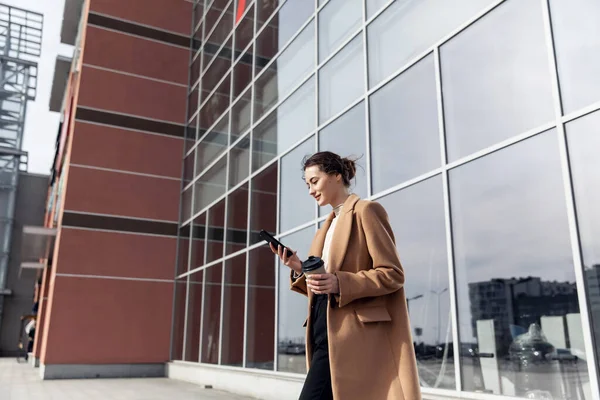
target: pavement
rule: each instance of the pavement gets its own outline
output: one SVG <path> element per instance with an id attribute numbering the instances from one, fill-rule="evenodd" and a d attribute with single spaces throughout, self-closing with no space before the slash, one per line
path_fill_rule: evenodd
<path id="1" fill-rule="evenodd" d="M 250 398 L 232 394 L 212 389 L 206 389 L 197 385 L 164 378 L 120 379 L 64 380 L 42 380 L 39 376 L 39 370 L 26 363 L 18 364 L 15 358 L 0 358 L 0 399 L 5 400 L 117 400 L 161 400 L 165 399 L 192 400 L 250 400 Z"/>

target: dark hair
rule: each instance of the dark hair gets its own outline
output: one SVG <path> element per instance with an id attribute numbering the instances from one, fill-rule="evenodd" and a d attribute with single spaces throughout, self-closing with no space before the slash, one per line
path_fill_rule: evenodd
<path id="1" fill-rule="evenodd" d="M 304 158 L 302 162 L 303 166 L 303 171 L 312 166 L 318 166 L 321 171 L 331 175 L 341 174 L 345 187 L 350 187 L 351 180 L 356 176 L 356 160 L 345 157 L 343 158 L 335 153 L 327 151 L 323 151 Z"/>

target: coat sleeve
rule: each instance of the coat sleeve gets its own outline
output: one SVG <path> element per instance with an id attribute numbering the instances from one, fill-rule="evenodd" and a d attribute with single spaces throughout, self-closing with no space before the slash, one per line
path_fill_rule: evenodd
<path id="1" fill-rule="evenodd" d="M 361 220 L 366 239 L 367 249 L 373 263 L 373 268 L 356 272 L 340 271 L 336 272 L 339 284 L 339 295 L 335 295 L 340 308 L 359 298 L 380 296 L 392 293 L 400 289 L 404 284 L 404 272 L 399 259 L 391 226 L 385 209 L 378 202 L 368 202 L 362 211 Z"/>
<path id="2" fill-rule="evenodd" d="M 292 269 L 290 273 L 291 290 L 304 295 L 308 296 L 307 292 L 306 279 L 305 275 L 303 274 L 299 277 L 295 278 L 294 276 L 294 272 Z"/>

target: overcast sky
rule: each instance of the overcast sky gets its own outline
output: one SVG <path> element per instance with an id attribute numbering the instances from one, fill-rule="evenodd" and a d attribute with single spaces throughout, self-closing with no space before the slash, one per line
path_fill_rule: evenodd
<path id="1" fill-rule="evenodd" d="M 1 3 L 40 13 L 44 15 L 42 54 L 39 63 L 37 94 L 36 101 L 28 103 L 25 131 L 23 142 L 23 149 L 29 153 L 28 171 L 34 173 L 49 174 L 51 164 L 53 160 L 55 144 L 59 121 L 59 113 L 49 112 L 49 101 L 54 71 L 55 60 L 58 54 L 71 57 L 72 53 L 72 47 L 60 43 L 60 33 L 64 4 L 64 0 L 0 0 Z"/>

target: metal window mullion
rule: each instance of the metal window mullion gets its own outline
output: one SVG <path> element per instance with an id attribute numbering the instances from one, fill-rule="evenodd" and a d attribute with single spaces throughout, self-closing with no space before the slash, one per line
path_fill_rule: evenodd
<path id="1" fill-rule="evenodd" d="M 315 141 L 314 147 L 315 149 L 315 153 L 320 151 L 320 145 L 319 116 L 320 96 L 319 71 L 317 67 L 319 63 L 318 59 L 319 55 L 319 28 L 318 30 L 320 16 L 319 12 L 315 11 L 314 20 L 314 61 L 313 70 L 314 68 L 315 90 L 315 131 L 314 135 Z M 314 208 L 314 215 L 317 219 L 320 214 L 320 209 L 319 204 L 315 201 Z M 318 0 L 315 0 L 315 10 L 319 8 Z"/>
<path id="2" fill-rule="evenodd" d="M 435 47 L 433 55 L 434 59 L 438 118 L 440 157 L 442 168 L 443 198 L 444 208 L 444 216 L 446 243 L 448 270 L 451 319 L 453 338 L 452 342 L 454 359 L 455 384 L 456 391 L 462 391 L 462 385 L 460 363 L 460 350 L 458 320 L 458 307 L 454 257 L 450 198 L 449 177 L 449 170 L 447 164 L 446 137 L 445 128 L 442 89 L 441 64 L 439 47 Z"/>
<path id="3" fill-rule="evenodd" d="M 552 78 L 552 88 L 557 132 L 562 176 L 568 221 L 570 242 L 575 274 L 581 320 L 589 379 L 590 379 L 591 393 L 600 393 L 600 386 L 598 374 L 598 355 L 594 348 L 593 326 L 587 301 L 588 295 L 585 281 L 583 257 L 581 249 L 581 240 L 579 233 L 572 177 L 570 166 L 565 126 L 562 121 L 563 114 L 555 47 L 552 29 L 549 0 L 541 0 L 544 17 L 544 27 L 550 71 Z"/>
<path id="4" fill-rule="evenodd" d="M 274 255 L 275 267 L 275 289 L 274 293 L 275 299 L 275 303 L 274 334 L 274 360 L 273 367 L 274 371 L 278 371 L 279 365 L 278 361 L 279 357 L 278 349 L 279 335 L 279 299 L 280 301 L 279 293 L 280 263 L 278 257 Z M 276 191 L 277 195 L 276 202 L 276 230 L 279 231 L 280 218 L 281 212 L 280 208 L 281 204 L 281 200 L 279 195 L 281 184 L 281 158 L 277 162 L 278 169 L 277 170 L 277 187 Z"/>
<path id="5" fill-rule="evenodd" d="M 201 318 L 200 335 L 200 339 L 199 362 L 202 362 L 203 332 L 204 328 L 204 318 L 205 302 L 206 298 L 205 293 L 206 292 L 207 270 L 203 273 L 202 288 L 202 309 Z M 209 210 L 206 210 L 204 229 L 203 254 L 203 264 L 206 264 L 207 257 L 208 241 Z"/>
<path id="6" fill-rule="evenodd" d="M 366 145 L 365 149 L 366 157 L 365 168 L 367 187 L 367 198 L 371 198 L 372 194 L 371 159 L 371 143 L 370 120 L 370 97 L 368 94 L 368 83 L 369 79 L 368 68 L 369 68 L 368 61 L 368 49 L 366 25 L 367 13 L 366 0 L 362 2 L 363 8 L 362 30 L 364 71 L 364 103 L 365 115 Z"/>

